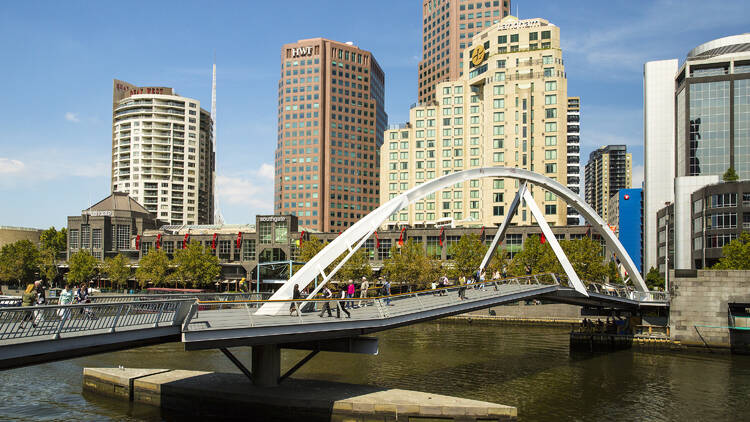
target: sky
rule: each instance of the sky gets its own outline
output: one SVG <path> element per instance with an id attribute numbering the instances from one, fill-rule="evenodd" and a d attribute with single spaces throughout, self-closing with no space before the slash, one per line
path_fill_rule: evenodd
<path id="1" fill-rule="evenodd" d="M 421 0 L 240 2 L 157 1 L 120 3 L 70 0 L 2 2 L 0 8 L 0 226 L 63 227 L 69 217 L 110 194 L 112 79 L 117 78 L 141 86 L 171 86 L 181 95 L 197 99 L 210 111 L 212 62 L 215 53 L 217 65 L 217 191 L 219 207 L 227 223 L 253 223 L 257 214 L 272 214 L 273 158 L 276 140 L 277 96 L 281 45 L 300 39 L 322 37 L 354 44 L 373 53 L 386 74 L 386 110 L 391 124 L 407 122 L 409 107 L 417 98 L 417 71 L 421 50 Z M 582 0 L 574 2 L 519 0 L 512 2 L 512 13 L 526 19 L 541 17 L 560 27 L 569 96 L 581 96 L 581 162 L 586 163 L 591 150 L 606 144 L 626 144 L 633 155 L 634 186 L 639 187 L 643 177 L 642 67 L 646 61 L 676 58 L 682 62 L 690 49 L 709 40 L 747 32 L 750 1 L 656 0 L 652 1 Z"/>

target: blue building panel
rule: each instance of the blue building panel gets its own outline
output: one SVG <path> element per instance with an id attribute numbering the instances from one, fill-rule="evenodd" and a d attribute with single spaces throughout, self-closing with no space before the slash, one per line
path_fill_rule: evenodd
<path id="1" fill-rule="evenodd" d="M 618 191 L 619 218 L 618 225 L 620 241 L 641 273 L 642 273 L 642 224 L 641 220 L 642 212 L 642 188 L 633 189 L 622 189 Z"/>

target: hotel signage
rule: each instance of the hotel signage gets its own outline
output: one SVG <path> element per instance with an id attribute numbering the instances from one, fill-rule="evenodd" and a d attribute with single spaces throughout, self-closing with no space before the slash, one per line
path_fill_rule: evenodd
<path id="1" fill-rule="evenodd" d="M 286 220 L 286 216 L 259 216 L 258 218 L 259 222 L 278 222 Z"/>
<path id="2" fill-rule="evenodd" d="M 526 20 L 511 22 L 503 24 L 500 24 L 497 28 L 501 30 L 512 29 L 524 28 L 541 26 L 541 21 L 538 19 L 533 19 L 529 20 Z"/>
<path id="3" fill-rule="evenodd" d="M 295 57 L 302 57 L 312 55 L 312 47 L 296 47 L 298 48 L 292 48 L 291 50 L 293 59 Z"/>

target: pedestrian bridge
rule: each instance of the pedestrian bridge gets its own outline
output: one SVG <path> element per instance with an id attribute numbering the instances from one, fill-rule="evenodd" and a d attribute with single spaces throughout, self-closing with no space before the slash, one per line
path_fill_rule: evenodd
<path id="1" fill-rule="evenodd" d="M 0 370 L 159 343 L 182 341 L 187 350 L 275 344 L 284 347 L 318 348 L 325 351 L 326 342 L 354 338 L 366 334 L 482 309 L 526 299 L 540 299 L 564 303 L 636 311 L 640 309 L 667 306 L 667 299 L 663 292 L 640 292 L 624 286 L 604 286 L 590 283 L 587 297 L 570 287 L 565 277 L 553 274 L 541 274 L 486 282 L 465 287 L 465 300 L 459 297 L 459 286 L 359 299 L 305 299 L 295 301 L 294 311 L 275 315 L 262 315 L 256 310 L 270 303 L 281 304 L 288 310 L 292 304 L 291 300 L 272 301 L 245 294 L 156 297 L 136 297 L 132 301 L 121 302 L 122 297 L 112 296 L 112 302 L 105 302 L 107 296 L 101 296 L 96 303 L 59 306 L 0 308 Z M 320 312 L 327 302 L 332 316 Z"/>

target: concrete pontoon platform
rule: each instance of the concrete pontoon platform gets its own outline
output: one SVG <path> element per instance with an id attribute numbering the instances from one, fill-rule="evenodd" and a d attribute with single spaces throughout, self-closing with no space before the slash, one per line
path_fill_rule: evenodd
<path id="1" fill-rule="evenodd" d="M 100 394 L 103 390 L 95 386 L 103 383 L 110 384 L 119 382 L 120 398 L 130 397 L 134 402 L 158 406 L 168 412 L 183 413 L 192 417 L 237 418 L 260 420 L 376 421 L 403 421 L 416 420 L 443 421 L 514 421 L 517 416 L 517 408 L 492 403 L 408 390 L 388 389 L 370 386 L 311 380 L 289 379 L 275 387 L 257 387 L 241 374 L 178 370 L 158 370 L 106 368 L 85 368 L 83 389 Z M 129 394 L 124 394 L 124 388 L 129 388 Z"/>

